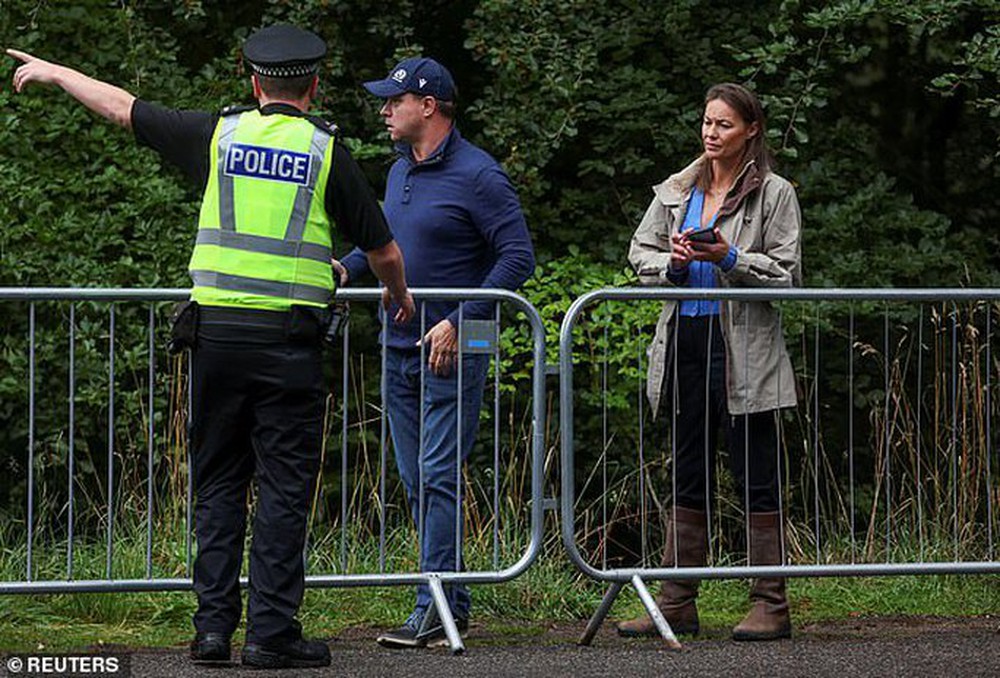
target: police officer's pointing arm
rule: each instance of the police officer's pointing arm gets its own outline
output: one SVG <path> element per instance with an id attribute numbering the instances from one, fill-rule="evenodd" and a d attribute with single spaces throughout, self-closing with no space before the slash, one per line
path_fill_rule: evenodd
<path id="1" fill-rule="evenodd" d="M 73 69 L 43 60 L 21 51 L 7 48 L 6 54 L 24 63 L 16 69 L 13 78 L 13 85 L 16 92 L 20 93 L 27 84 L 34 83 L 57 85 L 89 109 L 122 127 L 131 128 L 131 110 L 136 97 L 121 88 L 89 77 Z"/>

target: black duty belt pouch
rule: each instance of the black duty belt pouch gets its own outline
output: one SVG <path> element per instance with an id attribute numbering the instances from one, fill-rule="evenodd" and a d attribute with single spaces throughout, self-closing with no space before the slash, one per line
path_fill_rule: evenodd
<path id="1" fill-rule="evenodd" d="M 306 345 L 318 344 L 322 336 L 325 325 L 326 310 L 318 307 L 295 305 L 290 308 L 287 323 L 286 336 L 291 343 Z"/>
<path id="2" fill-rule="evenodd" d="M 196 301 L 182 301 L 175 305 L 171 313 L 171 338 L 168 344 L 168 352 L 172 355 L 176 355 L 185 350 L 196 348 L 199 319 L 199 306 Z"/>
<path id="3" fill-rule="evenodd" d="M 324 328 L 323 342 L 329 347 L 333 347 L 344 332 L 348 322 L 350 307 L 348 302 L 343 301 L 331 303 L 326 310 L 327 318 Z"/>

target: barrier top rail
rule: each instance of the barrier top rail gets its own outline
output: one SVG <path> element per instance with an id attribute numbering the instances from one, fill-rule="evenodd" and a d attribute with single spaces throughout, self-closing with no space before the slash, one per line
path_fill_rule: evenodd
<path id="1" fill-rule="evenodd" d="M 153 301 L 188 300 L 192 291 L 188 288 L 82 288 L 60 287 L 0 287 L 0 301 L 46 301 L 67 300 L 90 301 Z M 423 288 L 409 288 L 415 299 L 426 298 L 447 301 L 489 300 L 508 301 L 531 314 L 533 308 L 519 294 L 503 289 Z M 369 301 L 380 298 L 381 288 L 359 288 L 337 289 L 334 299 L 348 301 Z"/>
<path id="2" fill-rule="evenodd" d="M 684 300 L 761 301 L 906 301 L 1000 301 L 1000 288 L 690 288 L 668 287 L 622 287 L 618 288 L 603 288 L 584 294 L 575 301 L 567 312 L 566 321 L 573 321 L 581 309 L 598 301 L 611 300 Z"/>

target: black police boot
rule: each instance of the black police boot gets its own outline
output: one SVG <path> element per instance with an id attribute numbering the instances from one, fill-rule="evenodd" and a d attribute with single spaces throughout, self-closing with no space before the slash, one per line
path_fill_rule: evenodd
<path id="1" fill-rule="evenodd" d="M 323 641 L 311 641 L 301 638 L 292 640 L 278 641 L 270 643 L 261 643 L 249 642 L 244 645 L 242 652 L 242 665 L 258 668 L 301 668 L 330 666 L 331 658 L 329 647 Z"/>
<path id="2" fill-rule="evenodd" d="M 229 662 L 231 658 L 230 635 L 219 632 L 206 632 L 196 634 L 190 645 L 190 658 L 195 662 L 206 663 Z"/>

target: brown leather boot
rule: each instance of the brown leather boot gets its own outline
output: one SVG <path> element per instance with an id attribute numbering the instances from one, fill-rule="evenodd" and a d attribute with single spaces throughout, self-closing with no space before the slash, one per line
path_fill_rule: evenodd
<path id="1" fill-rule="evenodd" d="M 784 578 L 758 578 L 750 590 L 751 609 L 744 619 L 733 629 L 732 638 L 738 641 L 771 640 L 791 637 L 791 624 Z M 769 565 L 782 563 L 781 540 L 783 525 L 780 514 L 776 512 L 750 514 L 750 565 Z"/>
<path id="2" fill-rule="evenodd" d="M 703 567 L 706 562 L 707 538 L 706 513 L 676 506 L 672 520 L 668 523 L 665 550 L 662 562 L 662 567 L 673 567 L 675 562 L 675 530 L 676 526 L 677 564 L 683 567 Z M 698 580 L 664 580 L 661 585 L 656 601 L 666 620 L 675 634 L 695 635 L 700 630 L 696 602 L 699 585 Z M 654 637 L 660 635 L 650 616 L 644 613 L 637 618 L 617 624 L 617 632 L 624 637 Z"/>

